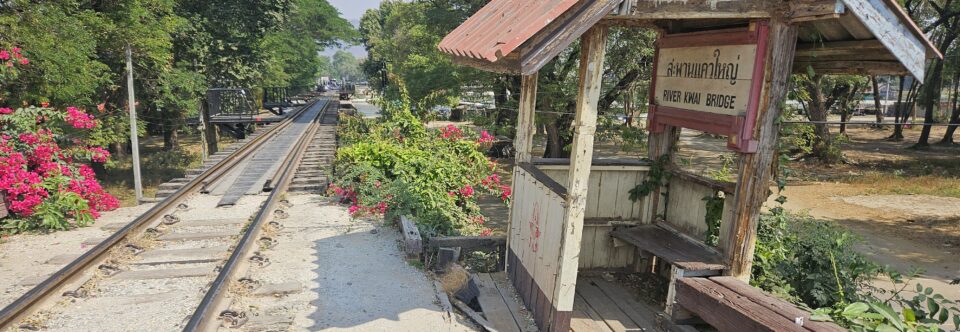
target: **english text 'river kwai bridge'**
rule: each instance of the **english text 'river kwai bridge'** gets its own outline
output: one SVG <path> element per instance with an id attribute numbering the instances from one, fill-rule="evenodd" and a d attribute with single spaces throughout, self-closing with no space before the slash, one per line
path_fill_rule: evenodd
<path id="1" fill-rule="evenodd" d="M 618 328 L 686 329 L 684 322 L 697 318 L 722 331 L 821 331 L 842 329 L 834 324 L 810 321 L 809 313 L 748 286 L 759 214 L 768 193 L 778 131 L 777 126 L 791 72 L 911 75 L 922 80 L 926 59 L 942 56 L 894 0 L 815 0 L 809 1 L 717 0 L 493 0 L 451 33 L 438 46 L 458 63 L 485 70 L 523 75 L 515 146 L 517 151 L 507 261 L 508 274 L 542 331 L 592 331 L 596 320 Z M 593 144 L 608 28 L 615 25 L 655 29 L 659 34 L 650 95 L 648 160 L 593 160 Z M 580 42 L 579 83 L 570 160 L 546 160 L 531 158 L 539 70 L 578 38 Z M 686 173 L 672 166 L 673 152 L 681 127 L 727 136 L 727 147 L 739 154 L 736 183 L 721 182 Z M 670 273 L 665 310 L 653 309 L 630 298 L 609 281 L 577 277 L 593 270 Z M 723 192 L 723 213 L 717 246 L 704 244 L 706 203 L 702 197 Z M 637 202 L 628 199 L 630 190 L 649 178 L 653 170 L 674 174 Z"/>

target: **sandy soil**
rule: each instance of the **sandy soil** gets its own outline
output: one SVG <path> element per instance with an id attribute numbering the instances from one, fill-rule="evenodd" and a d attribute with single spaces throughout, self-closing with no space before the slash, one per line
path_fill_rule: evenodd
<path id="1" fill-rule="evenodd" d="M 128 223 L 153 206 L 153 204 L 145 204 L 134 207 L 127 207 L 103 213 L 101 217 L 93 225 L 68 231 L 57 232 L 49 234 L 20 234 L 6 238 L 0 242 L 0 285 L 0 307 L 6 306 L 31 288 L 20 283 L 27 279 L 40 279 L 51 275 L 69 262 L 62 260 L 50 261 L 55 257 L 63 255 L 80 255 L 94 246 L 83 244 L 86 240 L 108 237 L 113 232 L 100 229 L 104 225 L 114 223 Z"/>
<path id="2" fill-rule="evenodd" d="M 960 276 L 960 223 L 960 198 L 923 195 L 875 195 L 877 185 L 860 180 L 866 171 L 895 173 L 899 170 L 946 177 L 956 174 L 956 170 L 943 169 L 936 165 L 917 165 L 916 160 L 939 161 L 957 160 L 960 150 L 955 147 L 934 146 L 926 150 L 909 149 L 919 138 L 919 127 L 905 130 L 905 141 L 891 142 L 885 139 L 892 131 L 853 127 L 847 129 L 851 140 L 843 146 L 847 163 L 824 167 L 814 162 L 802 161 L 793 162 L 789 166 L 796 174 L 789 182 L 785 194 L 788 198 L 785 208 L 794 211 L 805 211 L 815 218 L 834 221 L 855 232 L 866 241 L 859 250 L 875 261 L 903 272 L 919 267 L 924 271 L 918 281 L 955 300 L 960 300 L 960 286 L 948 284 Z M 719 170 L 723 164 L 723 156 L 730 154 L 724 149 L 725 140 L 686 131 L 680 137 L 678 157 L 681 166 L 696 173 L 705 174 Z M 931 137 L 932 142 L 939 141 L 944 128 L 935 128 Z M 878 280 L 878 285 L 889 287 L 888 283 Z M 771 199 L 766 205 L 771 207 L 775 204 Z"/>
<path id="3" fill-rule="evenodd" d="M 393 226 L 382 226 L 379 221 L 350 219 L 345 207 L 335 205 L 316 195 L 294 195 L 287 197 L 293 206 L 287 209 L 290 217 L 282 221 L 283 228 L 277 233 L 278 246 L 264 252 L 271 261 L 270 267 L 252 271 L 250 277 L 266 285 L 289 284 L 299 285 L 291 294 L 279 296 L 244 296 L 236 307 L 251 308 L 251 330 L 265 326 L 266 322 L 289 321 L 293 323 L 289 330 L 362 331 L 472 331 L 473 329 L 457 318 L 446 322 L 438 304 L 433 284 L 423 271 L 404 262 L 404 254 L 398 249 L 399 233 Z"/>

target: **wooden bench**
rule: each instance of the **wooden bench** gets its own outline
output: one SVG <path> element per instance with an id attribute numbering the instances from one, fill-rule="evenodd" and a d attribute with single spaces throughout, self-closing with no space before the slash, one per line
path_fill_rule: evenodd
<path id="1" fill-rule="evenodd" d="M 706 278 L 687 278 L 679 279 L 676 288 L 676 296 L 677 304 L 684 309 L 699 316 L 703 320 L 721 331 L 846 331 L 835 323 L 810 321 L 810 313 L 787 302 L 773 297 L 733 277 L 720 276 Z"/>
<path id="2" fill-rule="evenodd" d="M 638 251 L 637 258 L 654 256 L 670 264 L 671 268 L 669 285 L 664 312 L 673 317 L 676 294 L 676 284 L 679 279 L 687 277 L 703 277 L 721 275 L 727 268 L 720 254 L 704 245 L 673 230 L 658 224 L 647 224 L 634 227 L 620 229 L 610 232 L 611 236 L 636 247 Z"/>

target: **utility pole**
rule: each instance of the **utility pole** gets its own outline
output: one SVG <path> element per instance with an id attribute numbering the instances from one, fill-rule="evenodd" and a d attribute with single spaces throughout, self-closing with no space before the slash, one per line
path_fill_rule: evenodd
<path id="1" fill-rule="evenodd" d="M 137 131 L 137 120 L 135 104 L 134 87 L 133 76 L 132 53 L 130 45 L 127 43 L 126 50 L 127 88 L 128 98 L 128 106 L 130 118 L 130 135 L 132 154 L 132 162 L 133 166 L 135 190 L 136 199 L 138 206 L 143 200 L 143 195 L 141 177 L 139 158 L 139 148 Z"/>

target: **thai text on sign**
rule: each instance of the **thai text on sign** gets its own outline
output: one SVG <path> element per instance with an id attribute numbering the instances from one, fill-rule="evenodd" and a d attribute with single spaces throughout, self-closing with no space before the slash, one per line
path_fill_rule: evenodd
<path id="1" fill-rule="evenodd" d="M 655 101 L 657 105 L 689 110 L 737 116 L 746 114 L 750 92 L 757 48 L 755 44 L 743 45 L 661 48 L 656 69 L 655 94 Z"/>

